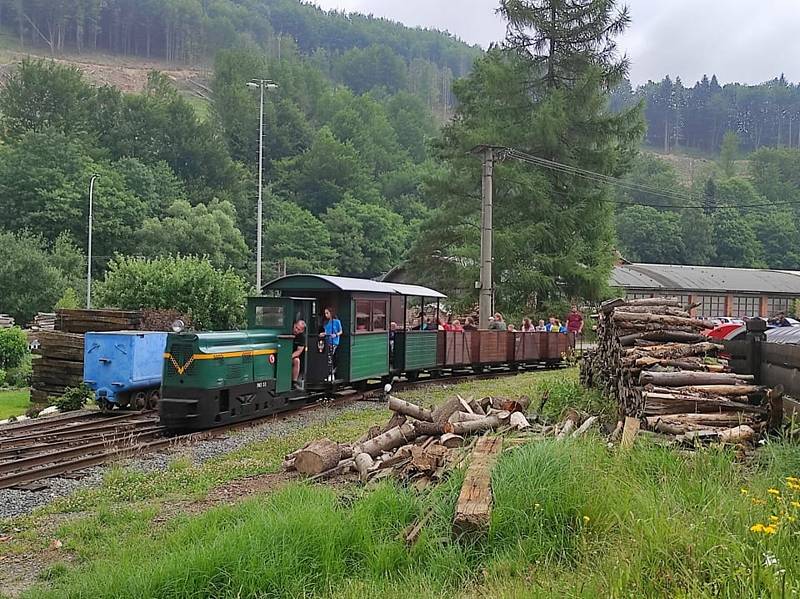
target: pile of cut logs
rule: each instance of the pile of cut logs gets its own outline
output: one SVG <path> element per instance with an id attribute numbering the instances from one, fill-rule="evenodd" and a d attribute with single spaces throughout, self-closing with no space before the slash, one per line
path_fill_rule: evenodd
<path id="1" fill-rule="evenodd" d="M 353 444 L 340 444 L 328 439 L 318 439 L 286 456 L 283 466 L 286 471 L 296 471 L 317 480 L 351 474 L 366 482 L 392 477 L 416 489 L 421 490 L 441 480 L 455 467 L 468 458 L 470 462 L 457 506 L 453 526 L 456 533 L 483 530 L 488 526 L 491 506 L 490 469 L 500 451 L 517 447 L 535 438 L 550 436 L 558 440 L 581 436 L 597 424 L 597 419 L 573 410 L 567 410 L 561 425 L 546 425 L 535 413 L 528 413 L 530 401 L 527 397 L 512 399 L 486 397 L 478 401 L 455 396 L 434 408 L 426 408 L 389 395 L 387 404 L 393 415 L 385 425 L 372 427 Z M 539 411 L 548 397 L 544 396 L 539 405 Z"/>
<path id="2" fill-rule="evenodd" d="M 641 424 L 656 432 L 682 436 L 682 440 L 706 439 L 736 442 L 750 439 L 765 428 L 769 413 L 766 403 L 775 392 L 753 384 L 753 376 L 732 373 L 725 360 L 718 357 L 723 347 L 701 334 L 704 329 L 714 328 L 709 322 L 690 317 L 691 306 L 682 306 L 677 298 L 649 298 L 634 300 L 612 300 L 603 304 L 597 317 L 598 343 L 596 349 L 586 353 L 581 365 L 581 380 L 585 385 L 598 387 L 618 400 L 621 416 L 641 419 Z"/>
<path id="3" fill-rule="evenodd" d="M 6 314 L 0 314 L 0 329 L 13 327 L 15 324 L 14 318 Z"/>

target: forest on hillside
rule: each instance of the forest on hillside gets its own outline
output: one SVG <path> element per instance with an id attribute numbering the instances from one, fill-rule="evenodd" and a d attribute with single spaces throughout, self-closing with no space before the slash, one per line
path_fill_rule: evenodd
<path id="1" fill-rule="evenodd" d="M 327 76 L 360 94 L 380 85 L 392 91 L 407 90 L 425 99 L 430 107 L 452 105 L 451 81 L 466 74 L 481 51 L 439 31 L 405 27 L 398 23 L 370 16 L 324 11 L 313 5 L 294 0 L 0 0 L 0 27 L 17 36 L 20 45 L 47 48 L 53 57 L 66 51 L 75 53 L 99 51 L 193 64 L 210 62 L 220 49 L 258 47 L 280 60 L 282 53 L 300 52 Z"/>
<path id="2" fill-rule="evenodd" d="M 716 76 L 705 76 L 690 87 L 685 87 L 679 76 L 674 79 L 667 76 L 662 81 L 650 81 L 634 90 L 628 80 L 624 80 L 611 94 L 611 105 L 616 111 L 643 101 L 648 125 L 646 143 L 667 153 L 685 150 L 693 150 L 715 155 L 721 148 L 724 135 L 730 131 L 737 135 L 742 150 L 746 152 L 765 147 L 800 147 L 800 85 L 789 82 L 783 75 L 759 84 L 719 83 Z"/>

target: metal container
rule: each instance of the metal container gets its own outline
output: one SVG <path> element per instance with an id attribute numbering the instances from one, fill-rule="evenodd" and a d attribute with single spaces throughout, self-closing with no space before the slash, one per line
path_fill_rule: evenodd
<path id="1" fill-rule="evenodd" d="M 90 332 L 85 335 L 84 352 L 84 382 L 95 392 L 98 403 L 102 408 L 112 407 L 116 405 L 123 407 L 131 406 L 138 409 L 154 408 L 158 400 L 158 391 L 161 385 L 167 332 L 119 331 L 117 332 Z"/>

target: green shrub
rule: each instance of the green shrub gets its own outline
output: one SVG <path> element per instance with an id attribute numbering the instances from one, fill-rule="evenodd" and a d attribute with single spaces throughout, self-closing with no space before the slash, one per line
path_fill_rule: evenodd
<path id="1" fill-rule="evenodd" d="M 1 369 L 0 370 L 0 387 L 2 387 L 6 384 L 7 378 L 7 374 L 5 370 Z"/>
<path id="2" fill-rule="evenodd" d="M 61 309 L 76 309 L 80 307 L 79 305 L 77 293 L 74 288 L 68 287 L 63 294 L 54 307 L 56 310 Z"/>
<path id="3" fill-rule="evenodd" d="M 29 352 L 24 358 L 21 364 L 17 367 L 8 369 L 6 373 L 6 383 L 9 387 L 16 388 L 21 388 L 29 386 L 32 374 L 32 359 Z"/>
<path id="4" fill-rule="evenodd" d="M 12 327 L 10 328 L 0 329 L 0 368 L 5 369 L 15 368 L 21 365 L 27 355 L 29 355 L 28 343 L 26 334 L 18 327 Z"/>
<path id="5" fill-rule="evenodd" d="M 93 392 L 88 386 L 82 384 L 77 387 L 70 387 L 66 389 L 64 395 L 51 401 L 51 405 L 57 406 L 61 412 L 75 411 L 81 409 L 88 401 L 93 399 Z"/>
<path id="6" fill-rule="evenodd" d="M 124 309 L 170 309 L 189 314 L 196 329 L 227 330 L 244 324 L 244 305 L 247 291 L 245 282 L 231 270 L 224 271 L 214 268 L 210 261 L 204 258 L 186 257 L 168 257 L 149 259 L 121 257 L 111 261 L 104 281 L 96 286 L 96 305 Z"/>

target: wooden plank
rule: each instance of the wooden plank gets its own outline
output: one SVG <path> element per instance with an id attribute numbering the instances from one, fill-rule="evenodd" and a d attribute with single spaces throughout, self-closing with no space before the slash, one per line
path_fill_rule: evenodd
<path id="1" fill-rule="evenodd" d="M 636 436 L 640 428 L 641 424 L 640 420 L 634 417 L 626 416 L 624 424 L 621 443 L 621 447 L 626 448 L 632 447 Z"/>
<path id="2" fill-rule="evenodd" d="M 467 470 L 456 507 L 453 525 L 453 532 L 457 535 L 469 533 L 484 533 L 488 531 L 492 504 L 491 481 L 491 470 L 502 450 L 502 437 L 482 437 L 478 441 L 472 453 L 471 462 Z"/>

